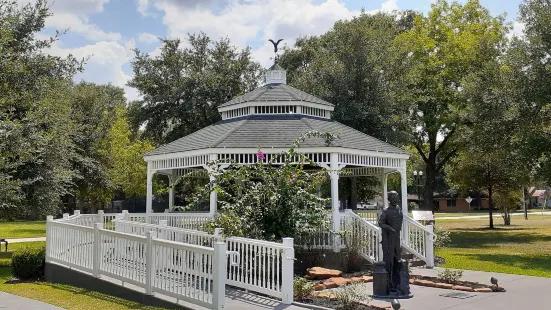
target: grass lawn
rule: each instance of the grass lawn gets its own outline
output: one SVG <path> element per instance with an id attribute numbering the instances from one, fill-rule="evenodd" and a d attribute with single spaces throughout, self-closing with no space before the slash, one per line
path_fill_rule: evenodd
<path id="1" fill-rule="evenodd" d="M 152 310 L 161 308 L 145 306 L 138 303 L 119 298 L 93 291 L 68 285 L 55 284 L 44 282 L 9 284 L 4 283 L 11 278 L 11 259 L 0 258 L 0 291 L 37 300 L 67 309 L 84 310 L 89 310 L 106 309 L 113 310 L 134 309 L 143 310 L 150 309 Z M 27 246 L 37 247 L 44 246 L 45 242 L 34 242 L 32 243 L 17 243 L 9 246 L 11 250 L 15 250 Z"/>
<path id="2" fill-rule="evenodd" d="M 21 238 L 42 237 L 46 237 L 46 222 L 42 221 L 24 222 L 26 221 L 18 221 L 14 222 L 0 222 L 0 238 Z"/>
<path id="3" fill-rule="evenodd" d="M 449 220 L 437 222 L 440 227 L 451 232 L 452 244 L 447 248 L 438 251 L 437 255 L 444 257 L 447 261 L 444 267 L 494 272 L 538 276 L 551 278 L 551 216 L 534 216 L 525 221 L 523 217 L 512 217 L 512 226 L 503 226 L 502 218 L 494 217 L 495 230 L 487 229 L 488 223 L 488 218 L 478 219 Z"/>

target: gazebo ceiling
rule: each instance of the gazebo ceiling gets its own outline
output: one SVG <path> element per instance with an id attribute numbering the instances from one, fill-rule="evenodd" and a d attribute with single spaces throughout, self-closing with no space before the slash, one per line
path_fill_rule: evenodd
<path id="1" fill-rule="evenodd" d="M 331 147 L 338 147 L 376 152 L 400 154 L 409 154 L 403 150 L 330 119 L 300 114 L 287 114 L 261 115 L 253 114 L 246 116 L 223 120 L 173 142 L 162 146 L 150 152 L 146 156 L 176 153 L 213 148 L 290 148 L 297 137 L 309 131 L 314 131 L 335 133 L 340 132 L 339 138 L 332 142 Z M 325 147 L 325 141 L 321 138 L 309 138 L 302 143 L 300 147 Z"/>

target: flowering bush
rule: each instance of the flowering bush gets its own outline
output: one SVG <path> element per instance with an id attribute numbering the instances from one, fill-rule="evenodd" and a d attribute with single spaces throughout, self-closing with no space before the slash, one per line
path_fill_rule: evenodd
<path id="1" fill-rule="evenodd" d="M 211 182 L 195 195 L 191 205 L 198 203 L 202 200 L 206 200 L 212 190 L 216 190 L 218 197 L 219 214 L 213 220 L 204 226 L 205 230 L 212 231 L 216 227 L 223 228 L 226 235 L 246 237 L 267 240 L 279 240 L 284 237 L 292 237 L 315 230 L 322 225 L 326 225 L 328 221 L 328 210 L 329 200 L 320 197 L 317 190 L 320 184 L 325 181 L 327 171 L 322 169 L 315 169 L 317 165 L 301 154 L 295 151 L 301 142 L 310 137 L 324 138 L 328 145 L 337 137 L 329 133 L 309 132 L 297 139 L 291 148 L 287 151 L 276 155 L 263 153 L 260 148 L 256 155 L 257 163 L 248 165 L 239 165 L 229 161 L 214 161 L 209 163 Z"/>

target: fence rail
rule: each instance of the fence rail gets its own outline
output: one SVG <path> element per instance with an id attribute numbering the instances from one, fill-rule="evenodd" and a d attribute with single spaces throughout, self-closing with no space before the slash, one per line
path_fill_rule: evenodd
<path id="1" fill-rule="evenodd" d="M 433 231 L 433 226 L 431 225 L 424 226 L 416 221 L 409 217 L 404 217 L 401 238 L 401 245 L 417 257 L 425 261 L 427 267 L 434 268 L 434 242 L 437 238 Z"/>
<path id="2" fill-rule="evenodd" d="M 362 256 L 370 262 L 381 261 L 383 257 L 381 242 L 382 240 L 382 233 L 380 228 L 374 224 L 361 217 L 352 211 L 347 209 L 341 219 L 344 219 L 344 226 L 343 243 L 350 248 L 357 248 Z"/>
<path id="3" fill-rule="evenodd" d="M 96 223 L 92 228 L 62 221 L 54 221 L 50 215 L 47 222 L 46 262 L 51 263 L 56 263 L 87 272 L 98 278 L 104 275 L 144 288 L 147 294 L 152 295 L 157 292 L 171 296 L 212 309 L 223 309 L 225 301 L 225 288 L 226 279 L 223 275 L 226 269 L 226 243 L 215 243 L 213 248 L 194 245 L 158 239 L 154 237 L 155 232 L 151 231 L 144 236 L 103 229 L 103 223 Z"/>

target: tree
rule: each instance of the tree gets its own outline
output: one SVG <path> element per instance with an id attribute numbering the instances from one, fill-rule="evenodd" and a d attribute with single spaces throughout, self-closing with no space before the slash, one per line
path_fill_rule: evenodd
<path id="1" fill-rule="evenodd" d="M 495 203 L 498 209 L 501 213 L 504 220 L 504 225 L 509 226 L 511 223 L 511 212 L 519 208 L 522 202 L 522 197 L 520 192 L 517 190 L 515 191 L 500 191 L 496 193 Z"/>
<path id="2" fill-rule="evenodd" d="M 123 192 L 126 197 L 141 196 L 145 196 L 146 190 L 147 165 L 143 158 L 144 154 L 155 148 L 147 140 L 131 139 L 131 133 L 127 119 L 125 109 L 120 107 L 115 110 L 116 119 L 109 132 L 109 143 L 107 147 L 109 162 L 110 163 L 108 171 L 110 180 L 116 190 Z"/>
<path id="3" fill-rule="evenodd" d="M 115 186 L 110 172 L 111 160 L 110 144 L 112 139 L 110 132 L 114 122 L 120 118 L 120 110 L 125 108 L 126 101 L 123 89 L 110 85 L 99 85 L 81 82 L 72 89 L 72 111 L 71 116 L 76 126 L 76 131 L 73 137 L 77 155 L 73 160 L 73 166 L 77 173 L 75 177 L 75 190 L 65 198 L 71 209 L 75 207 L 68 203 L 72 200 L 79 203 L 81 207 L 84 203 L 93 211 L 103 208 L 104 204 L 111 199 Z"/>
<path id="4" fill-rule="evenodd" d="M 519 22 L 524 23 L 525 29 L 522 37 L 513 39 L 508 55 L 508 64 L 516 74 L 515 86 L 521 94 L 517 104 L 519 118 L 523 123 L 522 130 L 519 134 L 525 142 L 522 151 L 529 157 L 537 159 L 534 183 L 540 183 L 547 184 L 551 183 L 551 158 L 549 154 L 551 150 L 551 91 L 549 87 L 551 80 L 551 60 L 549 56 L 551 52 L 551 36 L 548 29 L 551 25 L 551 10 L 549 1 L 543 0 L 525 0 L 520 7 Z"/>
<path id="5" fill-rule="evenodd" d="M 453 157 L 460 151 L 462 146 L 456 138 L 467 124 L 462 112 L 470 103 L 469 98 L 463 94 L 464 82 L 469 75 L 481 71 L 487 63 L 495 60 L 500 54 L 505 38 L 506 29 L 502 16 L 493 17 L 487 9 L 481 6 L 478 0 L 469 0 L 463 5 L 457 2 L 449 3 L 444 0 L 434 2 L 428 16 L 416 16 L 413 24 L 413 28 L 401 34 L 394 40 L 393 69 L 388 71 L 389 86 L 393 100 L 397 105 L 395 118 L 397 126 L 407 133 L 408 140 L 416 149 L 426 164 L 425 181 L 425 207 L 433 210 L 433 196 L 437 177 Z"/>
<path id="6" fill-rule="evenodd" d="M 257 87 L 260 80 L 261 68 L 257 62 L 252 61 L 249 48 L 239 51 L 226 39 L 214 42 L 203 33 L 188 36 L 189 47 L 182 49 L 180 40 L 162 40 L 161 56 L 150 56 L 135 49 L 135 58 L 132 63 L 134 76 L 127 85 L 137 88 L 144 97 L 142 104 L 136 102 L 132 104 L 131 123 L 134 129 L 144 124 L 144 137 L 150 140 L 157 145 L 167 143 L 221 120 L 217 107 L 234 97 Z"/>
<path id="7" fill-rule="evenodd" d="M 239 165 L 231 162 L 221 161 L 209 162 L 210 170 L 209 175 L 213 180 L 197 192 L 189 207 L 193 207 L 208 198 L 212 190 L 216 190 L 218 194 L 218 203 L 221 207 L 221 211 L 213 222 L 207 223 L 205 229 L 213 231 L 215 227 L 223 228 L 226 235 L 253 238 L 272 241 L 291 236 L 298 237 L 305 233 L 311 233 L 328 224 L 328 211 L 326 207 L 330 200 L 319 197 L 318 192 L 318 187 L 325 180 L 326 172 L 322 171 L 315 172 L 304 170 L 308 166 L 317 166 L 302 154 L 295 152 L 301 142 L 308 137 L 324 137 L 328 143 L 336 136 L 329 133 L 309 132 L 298 138 L 290 149 L 279 156 L 273 156 L 269 162 L 264 162 L 265 155 L 260 148 L 256 155 L 257 163 L 250 165 Z M 180 178 L 178 182 L 184 179 Z"/>
<path id="8" fill-rule="evenodd" d="M 74 128 L 71 118 L 70 99 L 68 95 L 73 75 L 81 68 L 81 63 L 71 57 L 63 58 L 45 55 L 44 50 L 48 48 L 58 35 L 50 39 L 38 40 L 35 35 L 44 27 L 45 19 L 49 16 L 47 3 L 43 0 L 38 0 L 21 8 L 16 1 L 3 1 L 0 5 L 0 156 L 0 216 L 36 218 L 57 213 L 61 202 L 60 197 L 67 194 L 74 176 L 70 161 L 75 152 L 71 139 Z"/>
<path id="9" fill-rule="evenodd" d="M 338 21 L 332 29 L 323 35 L 299 38 L 292 49 L 286 49 L 279 59 L 279 64 L 287 70 L 287 79 L 289 84 L 334 104 L 335 108 L 331 118 L 355 129 L 383 140 L 397 142 L 400 137 L 391 125 L 392 105 L 386 90 L 384 74 L 392 42 L 397 35 L 411 28 L 414 13 L 409 11 L 393 14 L 379 13 L 371 16 L 365 12 L 349 21 Z"/>

